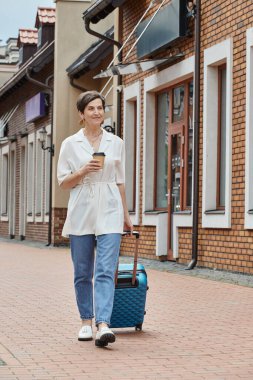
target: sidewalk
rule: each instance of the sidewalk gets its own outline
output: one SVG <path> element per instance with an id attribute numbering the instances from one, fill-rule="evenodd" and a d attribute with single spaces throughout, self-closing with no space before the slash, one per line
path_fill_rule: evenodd
<path id="1" fill-rule="evenodd" d="M 253 379 L 253 294 L 251 276 L 233 275 L 226 280 L 221 272 L 204 270 L 184 271 L 182 267 L 165 263 L 158 263 L 142 260 L 147 268 L 149 288 L 146 308 L 147 312 L 142 332 L 136 332 L 132 329 L 115 330 L 117 337 L 116 343 L 104 349 L 95 348 L 94 342 L 78 342 L 79 319 L 75 303 L 72 275 L 72 264 L 69 256 L 68 249 L 26 245 L 22 243 L 0 242 L 0 380 L 84 380 L 88 379 L 107 380 L 132 380 L 136 379 L 149 380 L 171 379 L 196 380 L 201 379 L 216 380 Z M 227 282 L 241 282 L 245 287 Z M 127 257 L 120 261 L 129 261 Z M 156 265 L 158 270 L 153 269 Z"/>

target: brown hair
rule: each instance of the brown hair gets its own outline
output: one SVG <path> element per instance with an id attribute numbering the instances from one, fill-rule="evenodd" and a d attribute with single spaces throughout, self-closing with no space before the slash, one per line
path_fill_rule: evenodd
<path id="1" fill-rule="evenodd" d="M 103 109 L 105 109 L 105 98 L 98 92 L 94 90 L 95 91 L 87 91 L 82 93 L 78 96 L 76 106 L 77 104 L 77 110 L 83 113 L 84 110 L 89 103 L 94 100 L 98 98 L 101 99 L 102 103 Z"/>

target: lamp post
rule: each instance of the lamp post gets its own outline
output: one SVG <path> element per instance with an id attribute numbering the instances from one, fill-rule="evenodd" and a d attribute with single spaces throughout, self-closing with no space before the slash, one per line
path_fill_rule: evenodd
<path id="1" fill-rule="evenodd" d="M 187 1 L 186 7 L 188 12 L 188 15 L 186 16 L 191 17 L 195 17 L 196 13 L 196 0 L 191 0 Z"/>
<path id="2" fill-rule="evenodd" d="M 50 146 L 46 146 L 46 142 L 47 132 L 44 126 L 43 126 L 41 130 L 39 132 L 39 137 L 41 144 L 41 148 L 44 150 L 48 150 L 51 154 L 53 157 L 54 153 L 54 146 L 52 143 Z"/>

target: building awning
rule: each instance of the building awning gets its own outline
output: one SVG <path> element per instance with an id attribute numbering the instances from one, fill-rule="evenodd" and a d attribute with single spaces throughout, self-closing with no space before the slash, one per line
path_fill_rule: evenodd
<path id="1" fill-rule="evenodd" d="M 110 42 L 103 40 L 99 40 L 94 43 L 81 55 L 69 66 L 66 70 L 69 76 L 76 79 L 83 75 L 87 72 L 97 67 L 109 54 L 113 54 L 113 46 Z M 114 29 L 112 26 L 104 35 L 112 39 L 114 34 Z"/>
<path id="2" fill-rule="evenodd" d="M 166 58 L 161 58 L 150 60 L 146 60 L 119 64 L 112 66 L 108 69 L 95 76 L 94 79 L 95 79 L 117 75 L 126 75 L 139 73 L 154 69 L 164 65 L 167 64 L 171 63 L 178 59 L 182 58 L 184 55 L 183 53 L 179 53 Z"/>
<path id="3" fill-rule="evenodd" d="M 83 19 L 94 24 L 98 23 L 100 20 L 105 18 L 118 7 L 119 7 L 124 4 L 127 0 L 97 0 L 94 4 L 89 7 L 83 14 Z"/>
<path id="4" fill-rule="evenodd" d="M 25 79 L 26 75 L 26 70 L 29 68 L 35 72 L 39 72 L 47 64 L 54 60 L 54 40 L 49 45 L 47 44 L 38 51 L 20 68 L 18 72 L 14 75 L 6 82 L 3 85 L 0 89 L 0 98 L 9 93 Z"/>

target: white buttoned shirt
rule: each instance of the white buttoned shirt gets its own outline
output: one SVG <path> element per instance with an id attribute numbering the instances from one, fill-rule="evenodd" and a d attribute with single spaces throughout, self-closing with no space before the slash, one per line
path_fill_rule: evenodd
<path id="1" fill-rule="evenodd" d="M 99 152 L 105 152 L 104 168 L 96 172 L 90 173 L 84 177 L 82 181 L 70 190 L 70 196 L 69 200 L 66 220 L 62 232 L 62 236 L 69 237 L 70 234 L 75 235 L 80 235 L 93 234 L 98 235 L 112 233 L 123 233 L 124 216 L 121 196 L 117 184 L 121 184 L 125 182 L 125 150 L 123 140 L 116 136 L 104 130 L 100 143 Z M 58 163 L 57 174 L 59 185 L 63 182 L 65 178 L 74 173 L 91 160 L 94 150 L 85 136 L 81 128 L 77 133 L 64 140 L 61 147 Z"/>

